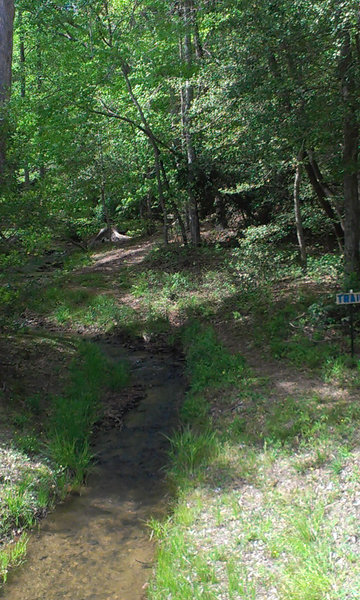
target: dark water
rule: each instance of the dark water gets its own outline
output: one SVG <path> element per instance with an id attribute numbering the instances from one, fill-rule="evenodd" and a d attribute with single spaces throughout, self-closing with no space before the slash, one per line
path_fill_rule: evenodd
<path id="1" fill-rule="evenodd" d="M 100 433 L 96 447 L 98 463 L 81 495 L 70 498 L 45 520 L 39 532 L 32 534 L 28 547 L 28 558 L 25 565 L 11 574 L 1 596 L 7 600 L 137 600 L 145 597 L 144 586 L 151 575 L 154 550 L 146 523 L 150 516 L 160 517 L 166 510 L 167 492 L 161 469 L 166 461 L 167 439 L 163 436 L 170 433 L 176 425 L 177 411 L 184 387 L 180 367 L 170 354 L 150 355 L 146 351 L 133 353 L 128 359 L 132 365 L 133 383 L 144 385 L 145 396 L 136 409 L 126 416 L 124 429 Z M 112 343 L 103 347 L 109 355 L 116 359 L 123 357 L 121 348 Z"/>

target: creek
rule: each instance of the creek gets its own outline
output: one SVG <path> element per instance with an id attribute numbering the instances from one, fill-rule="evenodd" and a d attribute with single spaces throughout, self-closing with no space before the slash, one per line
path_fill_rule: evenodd
<path id="1" fill-rule="evenodd" d="M 12 600 L 139 600 L 146 597 L 146 585 L 151 575 L 155 549 L 146 522 L 152 516 L 158 518 L 165 517 L 169 498 L 162 468 L 166 463 L 167 437 L 176 428 L 178 411 L 184 388 L 181 365 L 176 357 L 168 351 L 150 353 L 145 350 L 125 351 L 120 344 L 111 341 L 101 346 L 113 360 L 128 360 L 132 373 L 132 386 L 142 386 L 144 394 L 136 409 L 127 413 L 122 430 L 112 429 L 98 432 L 95 442 L 96 465 L 80 495 L 71 496 L 44 520 L 38 533 L 31 533 L 26 564 L 11 573 L 0 597 Z"/>

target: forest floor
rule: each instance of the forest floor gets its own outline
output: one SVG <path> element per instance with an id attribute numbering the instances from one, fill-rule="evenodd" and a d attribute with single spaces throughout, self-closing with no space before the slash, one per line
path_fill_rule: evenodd
<path id="1" fill-rule="evenodd" d="M 184 426 L 170 444 L 168 478 L 176 496 L 167 522 L 152 522 L 153 535 L 158 538 L 158 560 L 148 591 L 150 599 L 299 600 L 354 600 L 360 597 L 360 569 L 356 558 L 360 549 L 360 447 L 358 434 L 360 377 L 359 358 L 349 359 L 345 317 L 333 302 L 339 279 L 336 260 L 330 255 L 314 257 L 304 277 L 291 256 L 264 243 L 257 248 L 246 240 L 241 248 L 230 249 L 210 243 L 198 249 L 183 249 L 174 244 L 164 249 L 153 239 L 79 256 L 66 265 L 31 277 L 31 293 L 17 303 L 15 322 L 5 324 L 0 351 L 3 368 L 2 394 L 0 398 L 2 449 L 13 444 L 6 469 L 3 461 L 2 482 L 24 480 L 15 474 L 21 462 L 26 472 L 39 466 L 39 424 L 50 417 L 50 398 L 65 386 L 69 366 L 76 355 L 79 337 L 92 343 L 116 335 L 131 349 L 139 342 L 160 347 L 171 345 L 183 349 L 190 387 L 180 416 Z M 25 522 L 14 515 L 5 535 L 19 535 Z M 34 502 L 33 514 L 39 516 L 39 503 Z M 51 463 L 45 463 L 50 478 Z"/>

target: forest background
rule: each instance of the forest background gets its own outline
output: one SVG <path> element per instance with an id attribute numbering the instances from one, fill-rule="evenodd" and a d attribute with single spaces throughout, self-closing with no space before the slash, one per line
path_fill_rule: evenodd
<path id="1" fill-rule="evenodd" d="M 155 221 L 162 219 L 165 243 L 169 237 L 169 227 L 174 224 L 179 240 L 200 244 L 200 222 L 211 214 L 219 228 L 231 225 L 236 238 L 249 226 L 266 226 L 262 233 L 270 243 L 290 241 L 297 230 L 301 261 L 305 269 L 308 242 L 345 249 L 345 271 L 352 285 L 359 275 L 358 123 L 359 119 L 359 7 L 355 0 L 310 2 L 229 0 L 137 1 L 116 0 L 68 2 L 18 0 L 15 15 L 13 0 L 2 0 L 0 9 L 2 36 L 2 71 L 0 75 L 2 122 L 0 156 L 1 180 L 1 245 L 6 254 L 5 265 L 20 260 L 20 253 L 40 253 L 52 247 L 54 239 L 67 238 L 82 244 L 104 225 L 126 232 L 153 231 Z M 14 46 L 11 87 L 11 62 L 12 42 Z"/>

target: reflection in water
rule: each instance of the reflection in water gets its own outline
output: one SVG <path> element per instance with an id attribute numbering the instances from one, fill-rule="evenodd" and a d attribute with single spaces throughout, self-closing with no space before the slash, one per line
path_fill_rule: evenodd
<path id="1" fill-rule="evenodd" d="M 1 597 L 11 600 L 137 600 L 144 597 L 143 587 L 151 573 L 153 549 L 145 523 L 151 515 L 158 516 L 164 513 L 166 489 L 160 470 L 165 461 L 166 440 L 163 434 L 169 433 L 176 422 L 177 406 L 181 398 L 182 382 L 177 367 L 169 356 L 146 356 L 145 352 L 127 358 L 139 367 L 134 372 L 133 383 L 144 383 L 147 392 L 137 411 L 129 414 L 122 432 L 114 430 L 100 434 L 97 446 L 98 464 L 81 495 L 72 497 L 47 518 L 38 534 L 33 534 L 28 547 L 28 560 L 25 565 L 10 575 Z M 114 358 L 122 358 L 121 349 L 114 345 L 108 345 L 105 350 Z"/>

